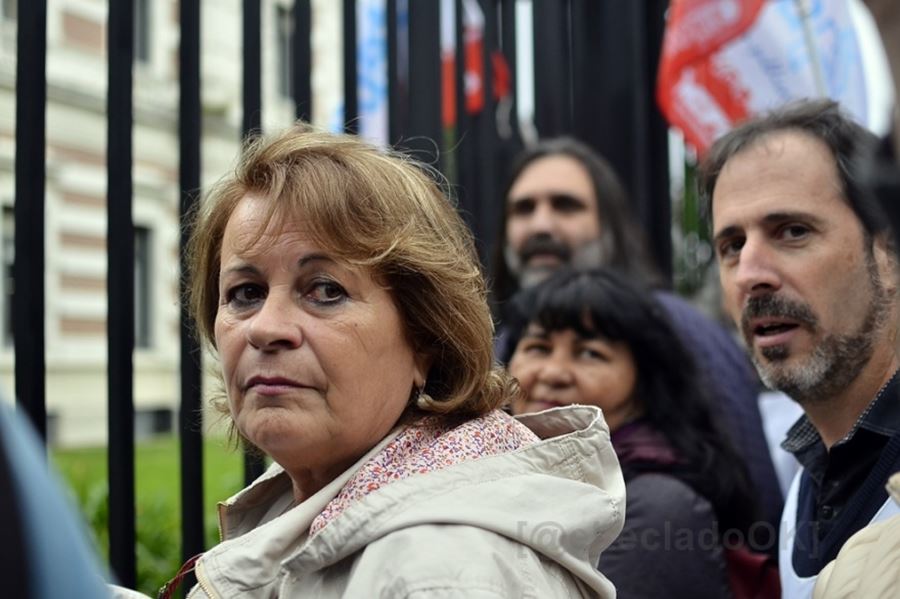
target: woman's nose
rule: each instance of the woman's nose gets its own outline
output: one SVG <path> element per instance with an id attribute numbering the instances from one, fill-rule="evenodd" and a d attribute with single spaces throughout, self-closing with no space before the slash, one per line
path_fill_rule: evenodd
<path id="1" fill-rule="evenodd" d="M 538 381 L 546 385 L 553 387 L 564 387 L 572 384 L 573 380 L 572 372 L 567 363 L 566 359 L 559 356 L 551 355 L 542 365 L 538 374 Z"/>
<path id="2" fill-rule="evenodd" d="M 262 351 L 274 351 L 280 349 L 294 349 L 302 344 L 303 339 L 300 310 L 289 297 L 282 297 L 287 294 L 270 292 L 259 309 L 249 320 L 247 331 L 247 342 L 253 347 Z"/>

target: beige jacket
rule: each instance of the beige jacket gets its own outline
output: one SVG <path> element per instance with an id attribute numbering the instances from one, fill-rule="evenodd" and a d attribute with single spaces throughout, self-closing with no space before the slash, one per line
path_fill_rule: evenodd
<path id="1" fill-rule="evenodd" d="M 193 599 L 209 598 L 334 597 L 448 598 L 539 597 L 615 597 L 611 583 L 594 568 L 600 554 L 620 532 L 624 517 L 624 483 L 603 417 L 597 408 L 576 406 L 520 418 L 542 441 L 512 452 L 477 459 L 387 484 L 351 504 L 326 526 L 309 537 L 310 524 L 363 464 L 381 451 L 398 433 L 393 433 L 335 481 L 304 502 L 291 509 L 291 482 L 277 465 L 255 482 L 219 507 L 224 541 L 202 556 L 195 571 L 199 582 L 188 595 Z"/>
<path id="2" fill-rule="evenodd" d="M 847 598 L 884 599 L 900 597 L 900 516 L 895 516 L 888 520 L 865 527 L 851 537 L 833 560 L 819 574 L 813 595 L 814 599 L 842 599 Z M 900 505 L 900 473 L 896 473 L 889 479 L 888 490 L 894 501 Z"/>

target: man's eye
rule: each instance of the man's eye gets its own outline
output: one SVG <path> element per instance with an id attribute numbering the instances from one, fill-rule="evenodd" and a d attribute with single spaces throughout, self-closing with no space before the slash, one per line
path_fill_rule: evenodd
<path id="1" fill-rule="evenodd" d="M 782 230 L 782 237 L 789 240 L 794 239 L 799 239 L 803 238 L 809 234 L 811 230 L 806 225 L 794 224 L 784 227 Z"/>
<path id="2" fill-rule="evenodd" d="M 535 205 L 534 201 L 527 199 L 520 199 L 511 203 L 508 210 L 510 216 L 526 216 L 530 214 L 534 211 Z"/>
<path id="3" fill-rule="evenodd" d="M 554 195 L 552 199 L 552 203 L 554 210 L 565 213 L 578 212 L 586 209 L 587 202 L 575 196 L 567 194 Z"/>
<path id="4" fill-rule="evenodd" d="M 226 294 L 226 299 L 229 304 L 237 308 L 245 308 L 265 299 L 265 291 L 260 285 L 245 283 L 230 288 Z"/>
<path id="5" fill-rule="evenodd" d="M 744 243 L 744 239 L 735 239 L 733 240 L 727 240 L 720 243 L 718 247 L 718 254 L 722 259 L 736 256 L 740 251 Z"/>
<path id="6" fill-rule="evenodd" d="M 347 294 L 342 286 L 332 281 L 318 281 L 313 283 L 306 295 L 314 302 L 318 304 L 328 305 L 338 303 L 346 299 Z"/>

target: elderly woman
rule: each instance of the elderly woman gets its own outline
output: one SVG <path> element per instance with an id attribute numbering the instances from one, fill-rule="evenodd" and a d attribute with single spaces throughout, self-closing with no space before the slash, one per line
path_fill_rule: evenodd
<path id="1" fill-rule="evenodd" d="M 720 597 L 771 596 L 764 585 L 777 582 L 777 570 L 767 569 L 765 557 L 749 552 L 745 541 L 755 515 L 755 504 L 742 461 L 719 428 L 690 356 L 652 295 L 610 270 L 584 272 L 562 271 L 538 286 L 514 296 L 512 306 L 514 314 L 509 326 L 515 349 L 509 363 L 509 372 L 518 379 L 527 395 L 513 401 L 513 412 L 519 414 L 578 404 L 595 405 L 603 410 L 625 477 L 628 501 L 623 533 L 599 560 L 599 568 L 616 585 L 619 598 Z M 761 540 L 774 544 L 774 536 Z"/>
<path id="2" fill-rule="evenodd" d="M 201 334 L 219 359 L 225 394 L 221 401 L 241 439 L 275 461 L 264 475 L 219 507 L 222 541 L 194 563 L 197 581 L 189 597 L 411 597 L 614 596 L 613 586 L 592 566 L 621 529 L 625 495 L 621 474 L 600 411 L 587 407 L 518 421 L 498 409 L 517 395 L 517 385 L 493 364 L 491 320 L 471 238 L 458 215 L 432 179 L 412 161 L 349 137 L 315 132 L 299 126 L 246 147 L 236 170 L 209 191 L 192 232 L 190 304 Z"/>

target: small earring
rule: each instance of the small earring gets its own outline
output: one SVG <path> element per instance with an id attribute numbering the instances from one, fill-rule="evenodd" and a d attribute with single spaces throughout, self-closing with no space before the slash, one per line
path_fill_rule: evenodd
<path id="1" fill-rule="evenodd" d="M 434 400 L 429 396 L 425 390 L 426 383 L 424 381 L 421 387 L 415 388 L 414 402 L 417 407 L 424 410 L 428 408 Z"/>

